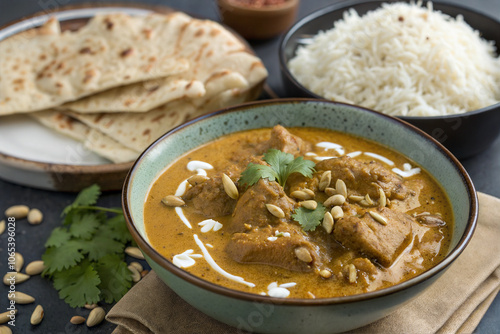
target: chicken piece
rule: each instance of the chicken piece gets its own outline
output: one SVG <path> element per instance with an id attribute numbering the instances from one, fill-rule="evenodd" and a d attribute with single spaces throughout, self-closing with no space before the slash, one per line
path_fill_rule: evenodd
<path id="1" fill-rule="evenodd" d="M 333 233 L 336 240 L 346 247 L 364 254 L 370 258 L 374 258 L 383 266 L 388 267 L 393 263 L 410 242 L 412 237 L 412 225 L 414 221 L 412 217 L 404 213 L 394 211 L 387 208 L 379 208 L 373 211 L 386 221 L 382 223 L 367 212 L 361 217 L 349 216 L 341 219 L 336 222 Z"/>

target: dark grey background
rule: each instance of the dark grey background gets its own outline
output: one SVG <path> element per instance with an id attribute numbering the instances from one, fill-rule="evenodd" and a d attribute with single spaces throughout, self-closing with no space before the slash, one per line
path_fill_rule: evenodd
<path id="1" fill-rule="evenodd" d="M 110 333 L 114 326 L 106 322 L 94 328 L 89 329 L 84 325 L 71 325 L 68 320 L 74 315 L 87 315 L 88 311 L 81 309 L 72 309 L 59 299 L 56 291 L 48 281 L 37 276 L 18 286 L 18 290 L 36 297 L 36 304 L 20 305 L 14 333 Z M 0 213 L 13 204 L 25 203 L 42 210 L 46 216 L 44 222 L 38 226 L 32 226 L 21 220 L 17 225 L 17 250 L 24 255 L 26 263 L 39 259 L 44 250 L 43 245 L 52 229 L 60 224 L 59 216 L 62 209 L 74 200 L 74 194 L 44 191 L 16 185 L 0 180 Z M 492 146 L 478 156 L 461 161 L 473 179 L 477 190 L 500 197 L 500 137 Z M 62 6 L 91 2 L 92 1 L 50 0 L 0 0 L 0 26 L 37 12 L 56 9 Z M 270 74 L 268 82 L 272 89 L 281 97 L 285 97 L 279 72 L 277 50 L 279 38 L 251 43 L 257 54 L 263 59 Z M 163 5 L 182 10 L 197 16 L 218 20 L 218 12 L 214 0 L 146 0 L 143 4 Z M 498 296 L 477 328 L 476 333 L 500 333 L 500 296 Z M 450 0 L 449 3 L 460 3 L 496 18 L 500 18 L 500 0 Z M 316 9 L 339 1 L 331 0 L 302 0 L 298 17 L 302 17 Z M 45 318 L 39 326 L 30 326 L 29 321 L 31 313 L 38 302 L 45 308 Z M 104 194 L 100 203 L 104 206 L 120 206 L 120 192 Z M 0 273 L 6 272 L 6 233 L 0 237 Z M 7 308 L 7 290 L 3 284 L 0 293 L 0 313 Z M 136 2 L 120 1 L 94 1 L 94 3 L 138 3 Z M 401 329 L 402 333 L 411 333 L 411 329 Z M 446 296 L 436 296 L 436 298 L 446 298 Z"/>

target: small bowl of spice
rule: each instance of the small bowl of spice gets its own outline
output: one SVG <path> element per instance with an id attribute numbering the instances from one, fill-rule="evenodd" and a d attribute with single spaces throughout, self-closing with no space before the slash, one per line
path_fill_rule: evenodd
<path id="1" fill-rule="evenodd" d="M 279 35 L 289 28 L 293 23 L 296 17 L 298 8 L 299 0 L 218 0 L 220 16 L 223 23 L 232 28 L 247 39 L 267 39 L 275 37 Z"/>

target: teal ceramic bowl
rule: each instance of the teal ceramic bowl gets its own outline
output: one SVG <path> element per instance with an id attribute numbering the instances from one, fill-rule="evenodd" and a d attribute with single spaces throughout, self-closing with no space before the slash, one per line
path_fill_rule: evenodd
<path id="1" fill-rule="evenodd" d="M 264 333 L 325 333 L 342 332 L 371 323 L 389 314 L 415 297 L 436 281 L 465 248 L 473 234 L 476 225 L 478 210 L 477 195 L 469 177 L 456 158 L 439 143 L 413 126 L 391 117 L 355 106 L 326 101 L 298 99 L 285 99 L 256 102 L 225 109 L 199 118 L 174 129 L 160 138 L 147 149 L 134 164 L 126 180 L 123 191 L 122 202 L 129 229 L 150 265 L 166 284 L 182 298 L 199 310 L 216 319 L 244 331 Z M 352 134 L 379 142 L 408 156 L 429 171 L 445 189 L 451 201 L 456 222 L 449 254 L 443 261 L 423 274 L 392 287 L 364 294 L 342 297 L 319 299 L 282 299 L 236 291 L 206 281 L 178 268 L 152 248 L 145 232 L 143 217 L 143 207 L 149 188 L 166 166 L 188 151 L 223 135 L 238 131 L 273 126 L 277 124 L 285 126 L 327 128 Z"/>

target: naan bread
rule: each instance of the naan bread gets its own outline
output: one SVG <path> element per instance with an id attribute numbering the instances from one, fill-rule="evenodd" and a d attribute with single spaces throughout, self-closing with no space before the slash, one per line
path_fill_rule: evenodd
<path id="1" fill-rule="evenodd" d="M 192 114 L 196 111 L 196 107 L 190 103 L 183 100 L 181 101 L 174 101 L 166 105 L 157 108 L 146 113 L 107 113 L 87 114 L 72 112 L 67 113 L 90 127 L 98 130 L 125 146 L 136 151 L 142 151 L 157 138 L 172 128 L 181 124 L 191 117 Z"/>
<path id="2" fill-rule="evenodd" d="M 67 103 L 61 106 L 61 110 L 71 110 L 86 113 L 109 112 L 146 112 L 170 101 L 182 98 L 197 98 L 201 97 L 206 93 L 205 88 L 202 82 L 195 80 L 184 80 L 177 75 L 170 77 L 146 81 L 121 87 L 117 87 L 73 102 Z"/>
<path id="3" fill-rule="evenodd" d="M 59 22 L 55 17 L 51 17 L 41 26 L 35 29 L 29 29 L 8 37 L 1 42 L 2 44 L 6 44 L 10 43 L 12 45 L 15 43 L 21 43 L 25 41 L 30 39 L 35 38 L 42 36 L 55 36 L 60 34 L 61 30 Z"/>
<path id="4" fill-rule="evenodd" d="M 54 130 L 67 136 L 78 141 L 83 142 L 90 133 L 91 128 L 79 121 L 67 115 L 57 111 L 49 110 L 42 111 L 36 112 L 29 114 L 34 118 L 40 123 L 50 129 Z"/>
<path id="5" fill-rule="evenodd" d="M 189 70 L 189 63 L 175 54 L 172 45 L 178 39 L 172 35 L 169 40 L 164 40 L 166 35 L 162 30 L 175 31 L 191 20 L 187 15 L 154 15 L 154 20 L 143 17 L 133 17 L 119 13 L 107 15 L 98 15 L 76 32 L 67 31 L 63 33 L 37 34 L 8 39 L 0 43 L 0 115 L 39 110 L 45 109 L 114 87 L 151 79 L 164 77 Z"/>
<path id="6" fill-rule="evenodd" d="M 197 20 L 178 12 L 167 15 L 152 15 L 145 17 L 131 17 L 121 13 L 96 16 L 78 31 L 61 33 L 57 21 L 49 20 L 43 27 L 16 35 L 0 43 L 0 115 L 21 112 L 38 111 L 31 114 L 43 124 L 83 142 L 85 147 L 115 162 L 132 161 L 151 143 L 166 132 L 188 120 L 212 111 L 257 98 L 268 73 L 260 59 L 250 53 L 241 41 L 217 23 L 206 20 Z M 25 50 L 35 50 L 31 54 Z"/>
<path id="7" fill-rule="evenodd" d="M 68 114 L 89 126 L 100 131 L 118 142 L 131 149 L 138 151 L 142 151 L 148 147 L 152 142 L 165 133 L 175 127 L 189 120 L 220 108 L 229 106 L 255 99 L 260 92 L 259 86 L 252 89 L 246 90 L 232 89 L 219 94 L 209 99 L 204 99 L 205 103 L 198 106 L 187 100 L 180 100 L 169 103 L 146 113 L 111 113 L 89 114 L 70 112 Z"/>
<path id="8" fill-rule="evenodd" d="M 142 151 L 157 138 L 169 130 L 189 119 L 220 108 L 257 98 L 263 82 L 267 76 L 267 72 L 260 59 L 249 53 L 243 43 L 218 24 L 208 21 L 192 19 L 186 23 L 174 45 L 177 53 L 190 62 L 190 70 L 178 75 L 203 82 L 206 92 L 201 98 L 186 98 L 175 100 L 144 113 L 101 113 L 95 114 L 71 111 L 70 115 L 105 134 L 133 150 Z"/>
<path id="9" fill-rule="evenodd" d="M 84 142 L 84 147 L 108 159 L 115 163 L 119 163 L 128 162 L 134 161 L 139 156 L 140 152 L 138 152 L 122 145 L 113 139 L 99 131 L 95 129 L 91 129 L 88 136 Z"/>
<path id="10" fill-rule="evenodd" d="M 181 13 L 170 14 L 175 17 L 181 16 L 185 25 L 175 27 L 174 32 L 165 29 L 155 28 L 156 36 L 164 43 L 169 43 L 176 57 L 187 60 L 189 64 L 189 70 L 178 74 L 150 82 L 146 82 L 117 88 L 77 101 L 64 105 L 64 108 L 84 113 L 97 112 L 114 112 L 121 111 L 144 112 L 182 97 L 193 98 L 204 98 L 205 90 L 214 95 L 233 88 L 239 88 L 244 89 L 255 85 L 266 78 L 267 72 L 258 58 L 250 54 L 242 42 L 216 22 L 205 20 L 192 19 Z M 162 26 L 164 21 L 163 16 L 155 15 L 147 18 L 153 27 Z M 199 86 L 204 85 L 204 90 Z"/>
<path id="11" fill-rule="evenodd" d="M 85 124 L 61 112 L 50 110 L 36 112 L 29 114 L 43 125 L 78 141 L 82 142 L 85 148 L 98 154 L 103 157 L 116 163 L 127 162 L 135 160 L 138 156 L 140 152 L 135 151 L 122 145 L 115 140 L 95 129 L 91 128 Z"/>

